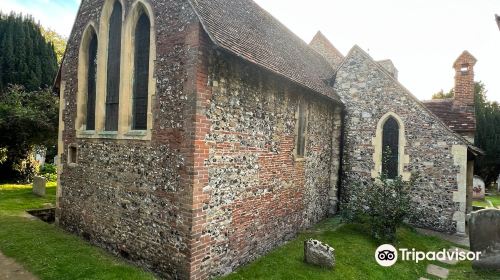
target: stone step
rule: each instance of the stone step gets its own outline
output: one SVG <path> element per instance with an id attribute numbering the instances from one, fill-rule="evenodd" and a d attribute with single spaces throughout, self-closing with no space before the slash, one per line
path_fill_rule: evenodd
<path id="1" fill-rule="evenodd" d="M 427 268 L 426 272 L 431 275 L 443 279 L 447 279 L 449 274 L 449 270 L 445 268 L 436 265 L 430 264 L 427 267 Z"/>

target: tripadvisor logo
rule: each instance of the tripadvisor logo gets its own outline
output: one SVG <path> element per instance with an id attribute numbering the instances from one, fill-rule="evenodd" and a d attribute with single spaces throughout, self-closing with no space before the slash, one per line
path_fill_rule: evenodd
<path id="1" fill-rule="evenodd" d="M 395 247 L 389 244 L 385 244 L 378 247 L 375 253 L 375 258 L 378 264 L 384 267 L 389 267 L 395 264 L 398 258 L 398 253 Z"/>
<path id="2" fill-rule="evenodd" d="M 467 260 L 471 261 L 478 260 L 482 252 L 472 252 L 458 249 L 450 250 L 443 249 L 443 250 L 436 252 L 424 252 L 413 249 L 400 248 L 398 251 L 394 246 L 387 244 L 383 245 L 379 246 L 375 252 L 375 259 L 378 264 L 384 267 L 388 267 L 392 266 L 396 263 L 398 259 L 398 254 L 400 260 L 405 261 L 413 261 L 417 263 L 424 260 L 433 261 L 457 260 L 462 261 Z"/>

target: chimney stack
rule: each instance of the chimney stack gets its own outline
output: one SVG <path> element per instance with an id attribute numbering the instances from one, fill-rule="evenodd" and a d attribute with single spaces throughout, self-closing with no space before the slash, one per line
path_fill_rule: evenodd
<path id="1" fill-rule="evenodd" d="M 453 66 L 456 72 L 455 79 L 455 87 L 454 94 L 455 92 L 454 103 L 454 107 L 459 110 L 463 112 L 468 113 L 475 114 L 475 101 L 474 97 L 475 93 L 474 74 L 474 66 L 477 61 L 468 51 L 464 51 L 458 58 L 455 62 Z"/>

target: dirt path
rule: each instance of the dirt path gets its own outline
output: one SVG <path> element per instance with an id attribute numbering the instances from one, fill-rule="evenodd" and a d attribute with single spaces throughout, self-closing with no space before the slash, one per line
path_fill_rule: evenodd
<path id="1" fill-rule="evenodd" d="M 4 256 L 0 251 L 0 279 L 3 280 L 39 280 L 36 277 L 26 270 L 20 265 L 13 260 Z"/>

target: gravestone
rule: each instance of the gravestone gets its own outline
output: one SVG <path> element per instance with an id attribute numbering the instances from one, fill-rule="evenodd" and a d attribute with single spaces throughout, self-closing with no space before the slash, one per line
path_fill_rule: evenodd
<path id="1" fill-rule="evenodd" d="M 46 192 L 46 180 L 44 177 L 36 176 L 34 177 L 33 186 L 33 193 L 36 195 L 41 196 L 45 196 Z"/>
<path id="2" fill-rule="evenodd" d="M 473 261 L 473 268 L 478 269 L 491 269 L 500 270 L 500 210 L 496 209 L 487 209 L 474 212 L 472 212 L 469 221 L 469 228 L 470 248 L 472 252 L 481 252 L 479 260 Z"/>
<path id="3" fill-rule="evenodd" d="M 328 269 L 334 268 L 335 264 L 335 252 L 333 248 L 317 240 L 310 239 L 305 241 L 304 242 L 304 260 L 306 263 L 318 266 L 325 268 L 330 268 Z"/>
<path id="4" fill-rule="evenodd" d="M 473 181 L 473 199 L 478 200 L 484 200 L 485 198 L 485 191 L 486 193 L 485 185 L 484 181 L 478 176 L 474 176 Z"/>
<path id="5" fill-rule="evenodd" d="M 497 186 L 497 191 L 500 192 L 500 173 L 499 176 L 496 182 Z"/>

